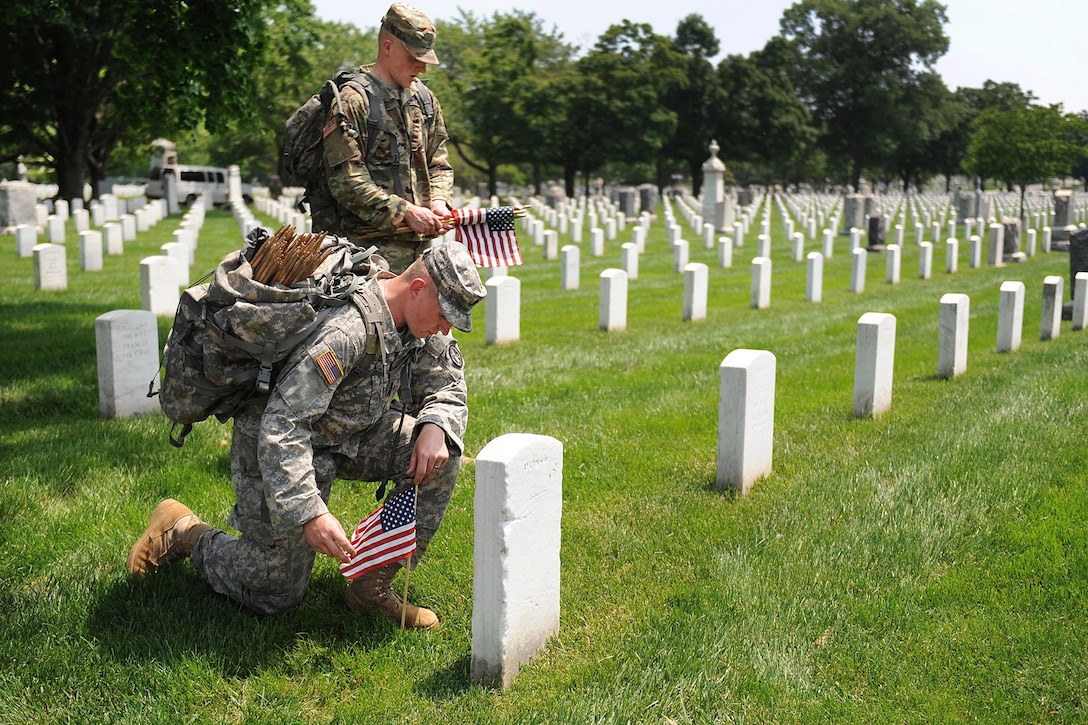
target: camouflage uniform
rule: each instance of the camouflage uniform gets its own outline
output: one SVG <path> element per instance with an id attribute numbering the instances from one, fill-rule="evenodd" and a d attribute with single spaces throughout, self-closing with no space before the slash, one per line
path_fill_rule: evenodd
<path id="1" fill-rule="evenodd" d="M 376 139 L 368 139 L 368 95 L 347 83 L 340 91 L 341 103 L 348 122 L 359 134 L 354 139 L 336 125 L 338 105 L 333 101 L 327 121 L 334 128 L 324 140 L 325 181 L 329 198 L 322 200 L 320 193 L 310 200 L 314 231 L 328 231 L 365 246 L 375 243 L 395 274 L 403 271 L 425 246 L 421 237 L 413 232 L 394 234 L 396 227 L 402 224 L 409 202 L 429 209 L 433 202 L 451 202 L 453 174 L 446 149 L 447 133 L 442 111 L 435 95 L 418 80 L 408 89 L 386 85 L 369 73 L 372 66 L 364 66 L 358 71 L 385 102 L 385 131 Z M 420 94 L 428 94 L 434 116 L 427 123 Z M 391 140 L 395 136 L 398 160 L 394 163 Z M 404 196 L 396 193 L 397 179 Z M 369 158 L 363 158 L 369 145 Z"/>
<path id="2" fill-rule="evenodd" d="M 436 478 L 420 487 L 417 505 L 417 551 L 412 560 L 418 562 L 441 523 L 459 470 L 467 413 L 463 362 L 456 341 L 449 335 L 433 335 L 422 341 L 398 332 L 375 279 L 369 280 L 356 297 L 361 309 L 349 304 L 332 312 L 323 324 L 291 354 L 265 407 L 251 407 L 235 417 L 231 454 L 236 504 L 228 522 L 243 534 L 239 539 L 217 530 L 201 537 L 191 553 L 192 562 L 212 588 L 266 615 L 282 611 L 299 603 L 308 585 L 316 551 L 306 542 L 301 525 L 326 511 L 332 480 L 395 481 L 398 491 L 413 484 L 406 474 L 418 425 L 432 422 L 444 430 L 451 458 Z M 337 364 L 331 373 L 317 363 L 323 355 L 327 364 L 330 351 Z M 370 327 L 359 310 L 370 311 Z M 404 411 L 394 397 L 399 391 Z M 375 329 L 381 344 L 375 345 Z"/>

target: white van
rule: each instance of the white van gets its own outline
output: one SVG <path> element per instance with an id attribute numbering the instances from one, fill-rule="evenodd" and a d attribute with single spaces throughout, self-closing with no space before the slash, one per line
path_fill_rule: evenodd
<path id="1" fill-rule="evenodd" d="M 206 192 L 213 206 L 227 204 L 229 189 L 227 168 L 183 165 L 166 165 L 152 169 L 147 186 L 147 197 L 152 198 L 165 198 L 165 175 L 173 175 L 177 182 L 178 202 L 188 205 L 193 203 L 201 194 Z M 248 195 L 243 185 L 243 195 L 249 203 Z"/>

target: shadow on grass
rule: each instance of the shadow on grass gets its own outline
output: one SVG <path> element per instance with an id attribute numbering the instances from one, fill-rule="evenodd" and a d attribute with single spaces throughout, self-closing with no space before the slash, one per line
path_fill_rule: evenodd
<path id="1" fill-rule="evenodd" d="M 434 672 L 428 677 L 416 683 L 413 689 L 419 695 L 435 701 L 452 699 L 462 695 L 474 687 L 479 686 L 471 682 L 470 673 L 470 655 L 465 655 L 454 662 L 447 667 Z"/>
<path id="2" fill-rule="evenodd" d="M 102 654 L 119 662 L 137 661 L 157 664 L 164 669 L 180 668 L 185 659 L 199 658 L 226 677 L 244 678 L 283 666 L 285 659 L 300 651 L 374 650 L 395 641 L 394 626 L 377 615 L 356 613 L 342 603 L 343 584 L 328 577 L 315 576 L 303 602 L 295 609 L 275 617 L 259 615 L 209 589 L 195 570 L 185 561 L 161 569 L 140 580 L 125 576 L 109 584 L 90 611 L 86 623 L 88 634 L 95 640 Z M 310 664 L 319 668 L 323 663 L 315 661 Z"/>

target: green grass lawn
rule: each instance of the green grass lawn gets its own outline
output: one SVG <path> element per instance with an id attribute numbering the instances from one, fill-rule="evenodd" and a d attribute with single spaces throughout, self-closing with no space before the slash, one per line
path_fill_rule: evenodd
<path id="1" fill-rule="evenodd" d="M 69 235 L 69 290 L 34 291 L 31 261 L 15 258 L 13 236 L 0 237 L 0 620 L 0 721 L 7 723 L 329 723 L 1007 723 L 1088 721 L 1088 512 L 1084 334 L 1064 323 L 1058 340 L 1038 341 L 1043 278 L 1069 274 L 1067 254 L 1037 255 L 1021 266 L 970 269 L 963 239 L 958 274 L 944 274 L 944 247 L 937 247 L 932 280 L 917 279 L 918 247 L 905 245 L 901 285 L 885 284 L 883 256 L 870 256 L 865 293 L 849 293 L 850 257 L 843 235 L 825 266 L 823 303 L 805 303 L 805 263 L 795 263 L 775 211 L 771 308 L 749 308 L 753 231 L 726 270 L 690 229 L 691 260 L 710 266 L 708 318 L 682 322 L 682 275 L 674 273 L 662 220 L 652 226 L 638 279 L 630 282 L 626 332 L 598 331 L 598 274 L 620 264 L 619 239 L 598 259 L 583 245 L 580 290 L 561 291 L 558 266 L 530 244 L 523 245 L 521 341 L 505 346 L 485 346 L 481 308 L 472 334 L 460 334 L 471 394 L 467 455 L 510 431 L 554 436 L 564 444 L 561 630 L 504 692 L 470 681 L 474 467 L 466 464 L 444 525 L 410 584 L 413 600 L 435 609 L 444 623 L 437 633 L 402 633 L 381 618 L 353 614 L 339 600 L 345 585 L 333 559 L 319 558 L 308 595 L 296 610 L 275 618 L 260 618 L 211 593 L 187 562 L 134 582 L 124 567 L 125 556 L 159 498 L 176 496 L 214 525 L 224 526 L 234 500 L 229 481 L 229 426 L 203 422 L 180 451 L 167 444 L 167 420 L 157 413 L 123 421 L 99 418 L 94 322 L 105 311 L 140 307 L 138 262 L 170 240 L 181 216 L 166 218 L 94 273 L 80 273 L 74 233 Z M 743 498 L 715 488 L 719 365 L 735 348 L 769 349 L 777 358 L 774 471 Z M 852 418 L 853 372 L 858 317 L 886 311 L 898 319 L 892 409 L 877 419 Z M 950 291 L 971 296 L 967 373 L 949 381 L 936 377 L 939 299 Z M 1010 279 L 1027 286 L 1022 348 L 1015 353 L 995 353 L 1000 284 Z M 242 241 L 233 218 L 217 209 L 202 230 L 194 280 Z M 348 528 L 373 507 L 373 487 L 339 482 L 329 505 Z"/>

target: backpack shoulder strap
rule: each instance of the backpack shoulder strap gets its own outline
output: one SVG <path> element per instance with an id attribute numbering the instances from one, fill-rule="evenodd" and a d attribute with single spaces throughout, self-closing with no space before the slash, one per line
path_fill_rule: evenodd
<path id="1" fill-rule="evenodd" d="M 419 99 L 421 108 L 422 108 L 426 125 L 430 126 L 435 116 L 433 100 L 433 95 L 422 80 L 417 77 L 413 82 L 413 92 Z"/>

